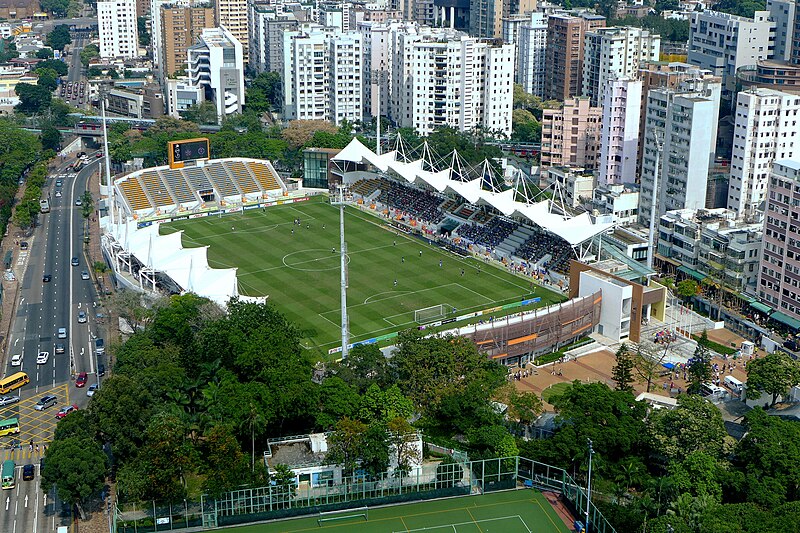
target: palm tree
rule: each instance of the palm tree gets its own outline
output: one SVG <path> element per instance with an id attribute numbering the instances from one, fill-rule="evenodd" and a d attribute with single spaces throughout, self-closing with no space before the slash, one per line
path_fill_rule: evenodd
<path id="1" fill-rule="evenodd" d="M 252 459 L 251 468 L 254 473 L 255 467 L 255 434 L 257 430 L 260 435 L 264 431 L 267 425 L 267 421 L 252 401 L 249 406 L 249 410 L 243 424 L 249 427 L 251 433 Z"/>

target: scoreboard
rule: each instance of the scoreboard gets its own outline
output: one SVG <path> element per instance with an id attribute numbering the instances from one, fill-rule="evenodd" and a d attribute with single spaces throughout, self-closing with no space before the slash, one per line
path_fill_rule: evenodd
<path id="1" fill-rule="evenodd" d="M 168 142 L 168 160 L 170 168 L 182 168 L 184 162 L 189 161 L 206 160 L 210 158 L 210 151 L 209 140 L 206 138 L 198 138 Z"/>

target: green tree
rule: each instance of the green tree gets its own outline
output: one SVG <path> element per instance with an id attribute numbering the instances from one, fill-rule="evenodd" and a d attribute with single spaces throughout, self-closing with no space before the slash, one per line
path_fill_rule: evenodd
<path id="1" fill-rule="evenodd" d="M 722 458 L 728 453 L 730 446 L 721 413 L 714 404 L 697 395 L 680 395 L 676 409 L 670 410 L 657 410 L 651 413 L 647 421 L 648 431 L 653 443 L 653 450 L 671 462 L 676 461 L 690 453 L 701 452 L 717 460 Z"/>
<path id="2" fill-rule="evenodd" d="M 46 44 L 53 49 L 63 51 L 65 46 L 72 43 L 68 25 L 61 24 L 56 26 L 52 31 L 47 34 L 46 40 Z M 47 2 L 52 2 L 62 4 L 66 2 L 63 0 L 40 0 L 40 5 L 42 1 Z M 41 8 L 46 9 L 43 4 Z M 66 5 L 63 9 L 66 10 Z"/>
<path id="3" fill-rule="evenodd" d="M 264 72 L 255 77 L 246 91 L 246 109 L 260 115 L 269 111 L 281 111 L 282 107 L 282 81 L 279 72 Z"/>
<path id="4" fill-rule="evenodd" d="M 58 85 L 57 79 L 59 75 L 53 70 L 45 68 L 38 68 L 35 72 L 38 76 L 37 85 L 43 87 L 47 88 L 51 92 L 57 89 Z"/>
<path id="5" fill-rule="evenodd" d="M 692 357 L 689 362 L 688 371 L 690 384 L 688 385 L 687 392 L 691 394 L 699 394 L 702 389 L 702 385 L 710 381 L 712 373 L 710 352 L 704 343 L 704 338 L 707 342 L 707 333 L 704 331 Z"/>
<path id="6" fill-rule="evenodd" d="M 181 113 L 182 118 L 197 124 L 204 125 L 217 125 L 219 121 L 216 105 L 210 101 L 205 101 L 201 103 L 191 106 L 182 112 Z"/>
<path id="7" fill-rule="evenodd" d="M 515 141 L 535 143 L 541 141 L 541 124 L 534 116 L 531 112 L 526 109 L 514 109 L 512 113 L 512 134 L 511 139 Z"/>
<path id="8" fill-rule="evenodd" d="M 57 76 L 63 76 L 67 75 L 68 71 L 68 65 L 64 62 L 60 60 L 50 59 L 46 59 L 45 61 L 41 61 L 36 65 L 37 69 L 47 69 L 51 70 L 55 72 Z"/>
<path id="9" fill-rule="evenodd" d="M 373 383 L 383 390 L 395 380 L 392 369 L 388 361 L 376 344 L 355 346 L 349 353 L 347 358 L 330 365 L 330 372 L 356 388 L 358 393 L 364 393 Z"/>
<path id="10" fill-rule="evenodd" d="M 283 494 L 287 497 L 285 502 L 282 498 L 278 501 L 285 504 L 288 503 L 288 500 L 296 496 L 297 488 L 297 477 L 287 464 L 277 464 L 274 468 L 275 472 L 270 474 L 271 481 L 272 481 L 277 489 L 282 489 Z"/>
<path id="11" fill-rule="evenodd" d="M 324 430 L 332 428 L 337 421 L 345 417 L 351 418 L 355 417 L 361 400 L 360 396 L 354 388 L 337 376 L 333 376 L 325 379 L 319 387 L 318 401 L 319 409 L 316 415 L 316 425 Z"/>
<path id="12" fill-rule="evenodd" d="M 111 443 L 112 452 L 122 461 L 135 454 L 142 445 L 147 422 L 153 411 L 153 397 L 140 380 L 128 376 L 115 374 L 103 382 L 103 386 L 94 395 L 88 409 L 94 424 L 98 427 L 101 439 Z"/>
<path id="13" fill-rule="evenodd" d="M 347 418 L 342 418 L 334 427 L 333 431 L 328 437 L 327 441 L 328 449 L 326 460 L 329 464 L 337 464 L 342 466 L 344 472 L 347 476 L 352 475 L 358 465 L 363 453 L 364 439 L 364 434 L 367 432 L 368 426 L 360 421 Z"/>
<path id="14" fill-rule="evenodd" d="M 359 454 L 363 470 L 374 478 L 387 471 L 390 462 L 389 449 L 389 442 L 390 438 L 385 424 L 378 422 L 368 425 L 361 442 L 361 450 Z"/>
<path id="15" fill-rule="evenodd" d="M 713 9 L 719 11 L 748 18 L 753 18 L 755 11 L 765 10 L 765 1 L 755 0 L 722 0 L 713 6 Z"/>
<path id="16" fill-rule="evenodd" d="M 396 467 L 394 475 L 402 480 L 403 476 L 407 475 L 410 470 L 412 463 L 421 464 L 420 450 L 416 447 L 417 435 L 415 430 L 406 418 L 396 417 L 388 422 L 387 426 L 388 438 Z"/>
<path id="17" fill-rule="evenodd" d="M 87 220 L 94 212 L 94 203 L 92 195 L 90 191 L 86 190 L 81 197 L 81 206 L 82 216 Z"/>
<path id="18" fill-rule="evenodd" d="M 470 451 L 470 457 L 480 458 L 501 457 L 508 457 L 518 455 L 519 451 L 514 438 L 503 425 L 492 425 L 490 426 L 482 426 L 476 427 L 470 430 L 467 435 Z"/>
<path id="19" fill-rule="evenodd" d="M 694 451 L 686 454 L 681 460 L 669 463 L 668 471 L 676 488 L 681 493 L 688 493 L 695 497 L 710 497 L 713 501 L 720 503 L 722 499 L 722 486 L 719 479 L 721 467 L 717 459 L 701 451 Z"/>
<path id="20" fill-rule="evenodd" d="M 41 141 L 43 148 L 57 151 L 61 148 L 62 134 L 58 129 L 51 124 L 47 124 L 42 130 L 41 137 Z"/>
<path id="21" fill-rule="evenodd" d="M 520 392 L 513 385 L 509 384 L 510 390 L 506 399 L 508 406 L 508 417 L 524 425 L 530 425 L 541 415 L 544 409 L 541 399 L 535 393 L 529 392 Z"/>
<path id="22" fill-rule="evenodd" d="M 95 58 L 99 57 L 99 48 L 93 44 L 89 44 L 82 49 L 80 53 L 80 60 L 84 67 L 88 67 L 91 60 Z"/>
<path id="23" fill-rule="evenodd" d="M 59 497 L 62 501 L 74 504 L 85 502 L 89 498 L 99 493 L 104 485 L 106 469 L 106 457 L 100 445 L 95 441 L 83 438 L 71 437 L 56 441 L 50 444 L 45 454 L 45 466 L 41 473 L 41 487 L 47 493 L 54 484 Z"/>
<path id="24" fill-rule="evenodd" d="M 45 60 L 53 58 L 53 53 L 52 49 L 48 48 L 42 48 L 35 53 L 36 58 Z"/>
<path id="25" fill-rule="evenodd" d="M 376 422 L 384 424 L 397 417 L 407 418 L 411 417 L 414 411 L 414 407 L 410 400 L 404 396 L 396 384 L 384 391 L 382 391 L 376 384 L 372 384 L 367 390 L 361 398 L 358 413 L 358 418 L 363 421 L 369 424 Z"/>
<path id="26" fill-rule="evenodd" d="M 634 392 L 632 384 L 634 382 L 633 371 L 635 365 L 635 361 L 626 344 L 623 343 L 615 354 L 615 363 L 612 369 L 612 378 L 615 383 L 615 390 L 621 391 Z"/>
<path id="27" fill-rule="evenodd" d="M 746 395 L 748 399 L 758 399 L 763 392 L 772 396 L 770 406 L 775 406 L 780 395 L 785 395 L 788 389 L 795 385 L 800 384 L 800 364 L 784 353 L 777 351 L 762 358 L 758 358 L 748 362 L 746 369 L 748 378 Z"/>
<path id="28" fill-rule="evenodd" d="M 139 45 L 143 47 L 148 47 L 151 42 L 151 37 L 148 28 L 147 21 L 147 17 L 139 16 L 137 19 L 137 30 L 139 42 Z"/>
<path id="29" fill-rule="evenodd" d="M 681 280 L 677 285 L 677 295 L 686 300 L 698 294 L 699 288 L 697 282 L 691 279 Z"/>
<path id="30" fill-rule="evenodd" d="M 51 104 L 52 98 L 51 92 L 47 87 L 25 83 L 18 83 L 15 87 L 15 93 L 20 98 L 20 102 L 16 107 L 17 110 L 26 114 L 34 114 L 41 113 L 47 110 Z"/>
<path id="31" fill-rule="evenodd" d="M 197 454 L 191 443 L 187 438 L 187 427 L 181 418 L 170 413 L 163 412 L 157 414 L 149 421 L 145 434 L 146 443 L 140 454 L 140 458 L 146 458 L 147 464 L 147 474 L 150 481 L 150 488 L 147 495 L 148 499 L 152 499 L 173 502 L 182 500 L 185 496 L 185 475 L 196 467 Z"/>

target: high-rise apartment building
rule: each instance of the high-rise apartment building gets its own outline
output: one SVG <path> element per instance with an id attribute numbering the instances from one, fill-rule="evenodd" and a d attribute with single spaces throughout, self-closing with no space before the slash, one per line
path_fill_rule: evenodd
<path id="1" fill-rule="evenodd" d="M 599 105 L 606 85 L 609 81 L 622 77 L 635 77 L 643 64 L 648 61 L 655 61 L 659 59 L 661 37 L 646 29 L 631 27 L 598 28 L 585 34 L 582 86 L 581 95 L 589 97 L 593 105 Z"/>
<path id="2" fill-rule="evenodd" d="M 215 8 L 216 10 L 215 14 L 218 25 L 224 28 L 240 43 L 243 48 L 244 63 L 248 64 L 249 42 L 248 17 L 248 4 L 247 0 L 216 0 Z"/>
<path id="3" fill-rule="evenodd" d="M 582 86 L 585 33 L 606 26 L 605 17 L 584 12 L 576 14 L 561 13 L 553 14 L 548 17 L 548 22 L 545 71 L 545 98 L 563 101 L 581 94 Z"/>
<path id="4" fill-rule="evenodd" d="M 136 7 L 136 0 L 97 1 L 99 49 L 100 57 L 106 59 L 131 59 L 138 56 L 138 37 Z"/>
<path id="5" fill-rule="evenodd" d="M 547 16 L 543 13 L 533 13 L 528 16 L 528 20 L 518 26 L 515 39 L 517 58 L 516 83 L 520 84 L 526 92 L 542 98 L 545 96 L 546 49 L 547 41 Z"/>
<path id="6" fill-rule="evenodd" d="M 753 215 L 764 199 L 773 161 L 784 159 L 800 159 L 800 95 L 786 93 L 769 89 L 756 88 L 738 93 L 734 119 L 735 123 L 727 205 L 741 216 Z"/>
<path id="7" fill-rule="evenodd" d="M 404 64 L 393 67 L 392 91 L 398 93 L 393 99 L 393 119 L 403 127 L 413 127 L 423 136 L 442 126 L 448 126 L 464 131 L 480 130 L 506 135 L 511 134 L 511 116 L 513 103 L 514 57 L 513 45 L 480 40 L 471 37 L 454 35 L 448 38 L 446 32 L 432 31 L 426 35 L 402 35 L 398 42 L 397 57 Z"/>
<path id="8" fill-rule="evenodd" d="M 798 49 L 798 59 L 800 59 L 800 7 L 796 0 L 767 0 L 765 9 L 770 12 L 770 16 L 775 25 L 774 53 L 773 58 L 777 61 L 792 61 L 793 49 Z"/>
<path id="9" fill-rule="evenodd" d="M 639 221 L 646 226 L 650 224 L 654 192 L 656 201 L 656 220 L 667 211 L 682 209 L 699 209 L 705 207 L 709 168 L 714 161 L 721 88 L 719 77 L 707 77 L 684 81 L 676 89 L 664 88 L 650 90 L 647 97 L 644 145 L 642 152 L 642 163 Z"/>
<path id="10" fill-rule="evenodd" d="M 204 100 L 214 103 L 217 109 L 217 114 L 220 119 L 228 115 L 242 112 L 245 101 L 244 69 L 242 44 L 225 28 L 203 29 L 197 45 L 188 48 L 188 76 L 192 86 L 202 88 L 204 92 Z"/>
<path id="11" fill-rule="evenodd" d="M 765 215 L 762 253 L 759 267 L 758 298 L 779 313 L 773 313 L 770 317 L 785 323 L 792 322 L 795 326 L 800 319 L 800 160 L 781 160 L 774 162 L 768 185 Z"/>
<path id="12" fill-rule="evenodd" d="M 485 38 L 502 38 L 503 0 L 470 0 L 469 15 L 469 34 L 474 37 Z"/>
<path id="13" fill-rule="evenodd" d="M 691 12 L 691 18 L 688 63 L 710 71 L 715 75 L 721 77 L 723 89 L 722 98 L 733 104 L 736 88 L 736 74 L 738 69 L 744 66 L 755 66 L 758 61 L 773 58 L 775 30 L 768 11 L 756 11 L 752 19 L 715 11 Z"/>
<path id="14" fill-rule="evenodd" d="M 343 33 L 337 30 L 316 25 L 304 25 L 297 30 L 284 32 L 284 112 L 287 118 L 305 120 L 327 120 L 340 124 L 345 120 L 352 122 L 361 120 L 363 115 L 363 38 L 360 32 Z"/>
<path id="15" fill-rule="evenodd" d="M 202 4 L 193 6 L 178 6 L 174 7 L 167 5 L 161 6 L 160 11 L 161 44 L 162 50 L 159 56 L 163 58 L 161 70 L 164 77 L 168 77 L 181 70 L 186 68 L 188 56 L 187 49 L 196 42 L 202 33 L 203 29 L 215 27 L 214 11 L 210 4 Z"/>
<path id="16" fill-rule="evenodd" d="M 580 167 L 590 170 L 596 169 L 599 150 L 602 118 L 602 109 L 592 106 L 588 98 L 576 97 L 567 100 L 556 107 L 543 109 L 541 147 L 541 165 L 544 169 L 556 166 Z"/>
<path id="17" fill-rule="evenodd" d="M 249 3 L 248 25 L 249 29 L 249 43 L 250 51 L 248 57 L 249 61 L 248 66 L 258 73 L 265 72 L 283 72 L 283 32 L 287 30 L 296 30 L 299 24 L 293 13 L 278 13 L 274 7 L 258 3 Z"/>
<path id="18" fill-rule="evenodd" d="M 598 185 L 606 187 L 616 184 L 632 184 L 636 182 L 636 176 L 640 122 L 639 117 L 642 95 L 642 81 L 627 77 L 621 77 L 608 82 L 604 86 L 601 108 L 603 108 L 600 147 L 600 155 L 598 163 Z"/>

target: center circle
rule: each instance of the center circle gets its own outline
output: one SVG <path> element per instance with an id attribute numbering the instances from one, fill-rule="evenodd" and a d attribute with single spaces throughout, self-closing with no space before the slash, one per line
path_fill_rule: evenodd
<path id="1" fill-rule="evenodd" d="M 335 251 L 328 249 L 309 249 L 293 252 L 285 255 L 282 260 L 283 264 L 287 267 L 295 270 L 309 272 L 315 272 L 337 270 L 340 268 L 340 253 L 338 249 Z M 349 265 L 350 259 L 348 254 L 347 262 Z"/>

